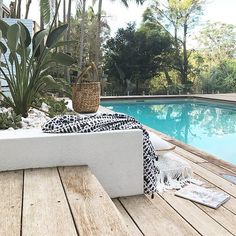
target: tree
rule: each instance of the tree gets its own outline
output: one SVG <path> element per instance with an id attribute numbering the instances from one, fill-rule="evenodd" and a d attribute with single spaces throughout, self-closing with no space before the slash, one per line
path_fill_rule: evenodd
<path id="1" fill-rule="evenodd" d="M 76 41 L 76 44 L 71 45 L 71 52 L 78 60 L 78 65 L 79 70 L 83 68 L 89 61 L 95 61 L 95 54 L 97 23 L 97 17 L 94 11 L 93 7 L 90 7 L 83 13 L 85 7 L 82 4 L 78 6 L 75 16 L 72 17 L 71 22 L 71 37 L 72 41 Z M 103 42 L 109 33 L 110 29 L 106 21 L 106 17 L 103 17 L 101 21 L 101 42 Z M 105 16 L 105 12 L 101 13 Z"/>
<path id="2" fill-rule="evenodd" d="M 53 1 L 47 0 L 39 0 L 40 14 L 40 26 L 42 30 L 44 27 L 44 23 L 47 25 L 52 17 L 52 5 L 54 4 L 54 0 Z M 21 18 L 22 2 L 22 0 L 15 0 L 15 2 L 11 2 L 10 5 L 10 14 L 11 18 Z M 29 13 L 32 0 L 26 0 L 25 11 L 25 17 L 23 18 L 27 19 Z"/>
<path id="3" fill-rule="evenodd" d="M 160 25 L 158 20 L 155 17 L 152 10 L 148 8 L 144 11 L 143 15 L 143 19 L 142 24 L 140 30 L 143 30 L 150 33 L 151 34 L 157 34 L 158 31 L 162 36 L 163 41 L 159 43 L 168 42 L 169 46 L 170 45 L 168 50 L 165 50 L 165 52 L 161 54 L 161 59 L 160 57 L 161 62 L 160 67 L 160 71 L 162 71 L 162 75 L 158 76 L 164 78 L 165 78 L 166 84 L 167 84 L 166 88 L 173 85 L 173 75 L 174 73 L 172 72 L 175 67 L 176 62 L 175 57 L 175 51 L 173 50 L 174 46 L 174 43 L 172 35 L 161 25 Z M 171 72 L 172 76 L 171 78 L 170 74 Z M 156 78 L 157 80 L 161 78 Z M 163 82 L 162 85 L 163 87 Z"/>
<path id="4" fill-rule="evenodd" d="M 108 80 L 114 84 L 115 86 L 116 93 L 123 94 L 128 91 L 139 95 L 145 88 L 145 83 L 159 72 L 162 62 L 162 55 L 172 47 L 165 34 L 156 28 L 152 30 L 146 26 L 143 26 L 137 31 L 134 24 L 128 24 L 127 29 L 119 29 L 115 37 L 108 40 L 105 47 L 106 48 L 105 59 L 106 59 L 105 66 L 105 71 L 108 76 Z"/>
<path id="5" fill-rule="evenodd" d="M 156 0 L 152 6 L 153 13 L 156 15 L 156 19 L 158 23 L 164 27 L 172 36 L 174 41 L 175 51 L 175 69 L 179 71 L 180 75 L 181 83 L 184 84 L 188 83 L 188 76 L 190 68 L 189 67 L 189 63 L 188 59 L 189 55 L 187 48 L 187 43 L 189 31 L 195 26 L 197 22 L 199 17 L 202 13 L 202 8 L 205 1 L 203 0 L 168 0 L 165 6 L 161 0 Z"/>
<path id="6" fill-rule="evenodd" d="M 101 38 L 100 40 L 101 32 L 101 21 L 102 5 L 102 0 L 98 0 L 98 6 L 97 21 L 97 25 L 96 40 L 96 44 L 95 59 L 95 63 L 98 68 L 99 65 L 99 59 L 101 43 Z M 124 6 L 128 7 L 128 2 L 131 0 L 120 0 L 120 1 Z M 146 0 L 136 0 L 134 1 L 138 4 L 144 4 L 142 3 Z M 93 1 L 96 2 L 96 1 L 97 0 Z"/>
<path id="7" fill-rule="evenodd" d="M 211 23 L 208 21 L 204 28 L 200 31 L 199 35 L 196 38 L 199 44 L 200 48 L 204 49 L 203 52 L 207 57 L 211 58 L 211 60 L 218 61 L 224 60 L 227 58 L 234 58 L 236 54 L 236 26 L 235 26 L 231 24 L 221 23 L 219 22 Z"/>
<path id="8" fill-rule="evenodd" d="M 199 72 L 199 81 L 202 85 L 202 90 L 209 92 L 215 91 L 226 92 L 232 92 L 236 91 L 236 61 L 235 57 L 236 53 L 236 28 L 234 25 L 221 23 L 219 22 L 213 23 L 207 22 L 206 26 L 201 30 L 199 34 L 196 38 L 199 44 L 200 48 L 197 53 L 200 59 L 201 56 L 201 69 Z"/>

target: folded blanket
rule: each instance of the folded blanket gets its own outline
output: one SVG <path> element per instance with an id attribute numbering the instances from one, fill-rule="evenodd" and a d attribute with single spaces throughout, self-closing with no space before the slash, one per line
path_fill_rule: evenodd
<path id="1" fill-rule="evenodd" d="M 111 114 L 98 114 L 90 116 L 81 116 L 69 115 L 59 116 L 52 119 L 45 124 L 42 128 L 43 132 L 52 133 L 70 133 L 75 132 L 82 133 L 97 132 L 113 130 L 139 129 L 143 130 L 143 148 L 144 170 L 144 192 L 148 194 L 153 193 L 157 191 L 157 175 L 159 174 L 159 170 L 157 167 L 157 162 L 158 158 L 151 143 L 149 139 L 149 134 L 138 121 L 131 117 L 123 114 L 117 113 L 113 113 Z"/>

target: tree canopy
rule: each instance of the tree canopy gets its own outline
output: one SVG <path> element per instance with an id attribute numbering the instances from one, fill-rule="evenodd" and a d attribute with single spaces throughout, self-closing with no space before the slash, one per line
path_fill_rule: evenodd
<path id="1" fill-rule="evenodd" d="M 105 71 L 108 76 L 108 82 L 112 81 L 121 85 L 124 93 L 128 91 L 139 94 L 145 89 L 145 81 L 152 78 L 161 70 L 162 62 L 162 55 L 171 50 L 171 42 L 169 37 L 159 26 L 142 23 L 144 24 L 137 31 L 134 24 L 128 24 L 126 29 L 119 29 L 115 37 L 108 40 L 105 47 L 106 49 L 105 59 L 106 57 Z"/>

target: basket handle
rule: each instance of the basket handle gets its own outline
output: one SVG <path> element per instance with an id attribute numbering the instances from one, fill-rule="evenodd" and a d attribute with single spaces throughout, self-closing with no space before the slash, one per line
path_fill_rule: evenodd
<path id="1" fill-rule="evenodd" d="M 75 80 L 75 83 L 74 83 L 76 87 L 76 83 L 77 84 L 79 80 L 81 81 L 84 75 L 90 70 L 94 70 L 95 73 L 97 78 L 98 78 L 98 82 L 100 82 L 97 68 L 94 62 L 92 62 L 89 66 L 84 69 Z"/>

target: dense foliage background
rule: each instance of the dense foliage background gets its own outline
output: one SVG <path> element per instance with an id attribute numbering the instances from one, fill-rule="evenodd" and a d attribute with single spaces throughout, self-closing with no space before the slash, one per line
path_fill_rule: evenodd
<path id="1" fill-rule="evenodd" d="M 61 2 L 59 14 L 55 26 L 67 23 L 69 27 L 63 41 L 71 42 L 63 46 L 59 46 L 56 50 L 73 56 L 77 63 L 70 67 L 55 66 L 51 70 L 51 75 L 59 81 L 64 80 L 70 84 L 78 74 L 89 62 L 94 61 L 98 68 L 102 86 L 102 95 L 157 94 L 209 93 L 236 92 L 236 26 L 219 22 L 206 22 L 204 26 L 200 25 L 199 21 L 204 13 L 204 8 L 207 0 L 155 0 L 145 1 L 151 3 L 143 13 L 141 25 L 137 26 L 132 22 L 128 23 L 126 27 L 118 29 L 115 35 L 110 36 L 110 28 L 107 22 L 107 14 L 102 10 L 103 4 L 102 0 L 93 1 L 96 5 L 89 6 L 90 1 L 83 0 L 77 1 L 76 9 L 72 9 L 73 0 L 52 1 L 46 0 L 38 0 L 41 7 L 41 28 L 45 28 L 50 23 L 57 6 Z M 19 17 L 23 3 L 18 0 L 14 11 L 11 11 L 11 17 Z M 27 11 L 31 11 L 31 1 L 27 0 L 25 19 L 28 15 Z M 131 0 L 116 0 L 128 8 Z M 141 4 L 146 0 L 136 0 L 135 3 Z M 194 47 L 188 46 L 193 43 L 193 35 L 195 36 Z"/>

